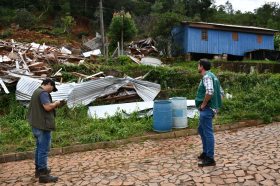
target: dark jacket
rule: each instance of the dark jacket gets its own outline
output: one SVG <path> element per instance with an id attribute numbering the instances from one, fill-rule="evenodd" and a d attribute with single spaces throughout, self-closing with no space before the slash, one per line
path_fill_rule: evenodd
<path id="1" fill-rule="evenodd" d="M 55 130 L 55 110 L 50 111 L 46 111 L 41 103 L 40 98 L 40 94 L 44 91 L 43 88 L 39 87 L 39 88 L 35 90 L 31 98 L 31 101 L 29 106 L 28 115 L 28 120 L 31 126 L 38 129 L 51 131 Z M 48 92 L 50 100 L 52 103 L 52 98 L 50 94 Z"/>

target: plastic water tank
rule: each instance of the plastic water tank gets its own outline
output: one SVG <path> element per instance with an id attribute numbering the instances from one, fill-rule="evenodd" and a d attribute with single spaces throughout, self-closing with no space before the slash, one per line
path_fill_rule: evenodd
<path id="1" fill-rule="evenodd" d="M 187 118 L 187 101 L 185 97 L 172 97 L 174 98 L 170 98 L 170 100 L 172 103 L 172 108 L 173 124 L 173 128 L 184 128 L 188 127 Z"/>
<path id="2" fill-rule="evenodd" d="M 153 114 L 153 130 L 157 132 L 167 132 L 172 130 L 172 108 L 171 101 L 167 100 L 156 100 L 154 101 Z"/>

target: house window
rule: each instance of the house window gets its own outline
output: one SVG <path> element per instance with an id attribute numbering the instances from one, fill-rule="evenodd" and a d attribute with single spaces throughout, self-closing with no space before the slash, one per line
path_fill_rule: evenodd
<path id="1" fill-rule="evenodd" d="M 257 35 L 257 41 L 260 45 L 261 44 L 263 40 L 262 35 Z"/>
<path id="2" fill-rule="evenodd" d="M 201 39 L 207 41 L 208 41 L 208 31 L 206 30 L 202 30 L 201 35 Z"/>
<path id="3" fill-rule="evenodd" d="M 238 41 L 238 33 L 237 32 L 233 32 L 232 35 L 233 42 L 234 41 Z"/>

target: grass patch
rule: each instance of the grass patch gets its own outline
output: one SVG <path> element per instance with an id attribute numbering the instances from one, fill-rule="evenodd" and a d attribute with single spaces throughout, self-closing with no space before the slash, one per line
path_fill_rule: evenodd
<path id="1" fill-rule="evenodd" d="M 152 117 L 137 118 L 135 113 L 127 119 L 123 119 L 120 114 L 104 120 L 93 119 L 87 118 L 87 107 L 81 107 L 70 110 L 66 106 L 57 110 L 56 127 L 56 131 L 52 133 L 52 147 L 62 147 L 75 144 L 81 144 L 115 140 L 119 139 L 123 139 L 134 136 L 140 136 L 148 131 L 152 131 Z M 31 130 L 31 128 L 26 120 L 26 109 L 14 100 L 9 108 L 17 108 L 18 112 L 16 113 L 12 109 L 10 113 L 0 118 L 0 152 L 2 153 L 27 151 L 33 149 L 35 144 Z"/>
<path id="2" fill-rule="evenodd" d="M 279 64 L 279 61 L 265 60 L 246 60 L 241 62 L 248 63 L 258 63 L 273 64 Z"/>
<path id="3" fill-rule="evenodd" d="M 218 69 L 212 69 L 218 76 L 225 91 L 233 95 L 233 99 L 224 99 L 223 106 L 218 115 L 214 120 L 214 124 L 226 124 L 247 119 L 261 119 L 268 123 L 272 121 L 280 115 L 280 74 L 251 74 L 227 72 L 223 72 Z M 91 119 L 87 117 L 87 107 L 82 107 L 71 110 L 66 107 L 58 109 L 56 120 L 57 128 L 52 137 L 52 147 L 60 147 L 77 144 L 93 143 L 103 141 L 108 141 L 144 135 L 152 132 L 152 125 L 153 121 L 152 117 L 148 117 L 139 119 L 134 115 L 129 118 L 124 119 L 119 115 L 103 120 Z M 70 80 L 76 81 L 70 74 L 71 70 L 89 75 L 101 71 L 118 73 L 120 76 L 126 74 L 132 77 L 137 77 L 150 71 L 150 73 L 145 80 L 160 83 L 162 87 L 162 91 L 159 98 L 167 99 L 171 97 L 180 96 L 189 98 L 194 100 L 198 85 L 201 78 L 197 71 L 197 62 L 174 62 L 172 66 L 156 67 L 141 66 L 132 64 L 122 65 L 94 65 L 92 64 L 64 66 L 56 66 L 56 68 L 62 67 L 64 72 L 68 74 Z M 17 152 L 32 150 L 35 146 L 34 141 L 30 127 L 26 120 L 26 115 L 27 109 L 20 105 L 15 99 L 15 94 L 7 95 L 2 94 L 0 97 L 0 153 Z M 198 123 L 198 119 L 188 119 L 189 128 L 197 128 Z"/>

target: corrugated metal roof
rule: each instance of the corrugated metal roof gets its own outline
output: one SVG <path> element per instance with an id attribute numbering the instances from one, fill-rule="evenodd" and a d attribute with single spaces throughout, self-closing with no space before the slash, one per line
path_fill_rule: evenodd
<path id="1" fill-rule="evenodd" d="M 137 80 L 134 79 L 129 77 L 125 78 L 106 77 L 106 78 L 95 80 L 93 80 L 79 84 L 78 83 L 69 95 L 67 104 L 70 108 L 80 104 L 85 105 L 86 105 L 93 101 L 97 98 L 100 97 L 117 92 L 119 88 L 126 85 L 130 83 L 132 83 L 138 95 L 145 101 L 150 101 L 154 100 L 154 99 L 160 91 L 160 85 L 158 84 L 145 81 Z"/>
<path id="2" fill-rule="evenodd" d="M 242 29 L 250 29 L 254 30 L 274 32 L 278 32 L 278 30 L 271 29 L 259 27 L 249 26 L 236 25 L 226 24 L 215 23 L 199 22 L 191 22 L 185 21 L 181 23 L 186 24 L 192 26 L 205 25 L 221 27 L 235 28 Z"/>
<path id="3" fill-rule="evenodd" d="M 63 100 L 63 99 L 67 100 L 67 104 L 69 108 L 71 108 L 80 105 L 86 105 L 90 103 L 96 99 L 96 98 L 111 94 L 117 92 L 119 88 L 128 84 L 131 83 L 134 87 L 138 95 L 145 101 L 152 101 L 157 95 L 160 91 L 161 88 L 159 84 L 153 83 L 147 81 L 137 80 L 129 77 L 125 78 L 106 77 L 102 79 L 93 80 L 81 83 L 69 83 L 58 85 L 57 86 L 58 91 L 51 93 L 53 100 Z M 42 81 L 40 80 L 28 77 L 22 77 L 18 82 L 16 90 L 16 99 L 22 101 L 29 101 L 34 91 L 40 86 Z"/>
<path id="4" fill-rule="evenodd" d="M 33 93 L 41 84 L 42 82 L 43 81 L 38 79 L 22 76 L 24 77 L 21 77 L 17 84 L 16 89 L 16 99 L 22 101 L 28 101 L 30 100 Z M 68 83 L 66 84 L 62 84 L 56 85 L 56 86 L 58 90 L 57 92 L 53 92 L 51 93 L 53 100 L 67 100 L 68 98 L 69 93 L 71 92 L 75 85 L 75 83 Z"/>

